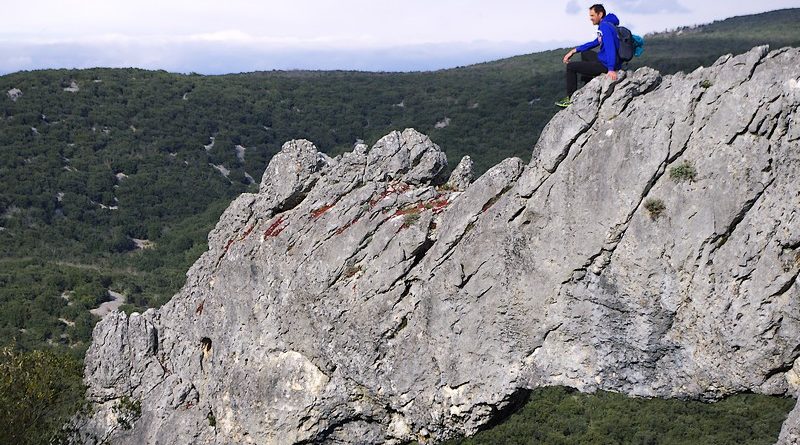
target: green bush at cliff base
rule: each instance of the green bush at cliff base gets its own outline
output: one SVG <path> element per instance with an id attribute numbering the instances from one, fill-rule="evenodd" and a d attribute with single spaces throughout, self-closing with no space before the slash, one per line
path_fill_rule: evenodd
<path id="1" fill-rule="evenodd" d="M 82 383 L 82 365 L 79 360 L 69 355 L 47 350 L 40 350 L 29 352 L 16 351 L 11 345 L 0 349 L 0 443 L 5 444 L 30 445 L 47 444 L 57 435 L 63 425 L 84 406 L 84 396 L 85 388 Z"/>
<path id="2" fill-rule="evenodd" d="M 601 392 L 592 395 L 579 393 L 568 388 L 554 387 L 533 391 L 524 407 L 500 424 L 469 438 L 447 441 L 448 445 L 500 444 L 511 445 L 519 444 L 576 445 L 581 444 L 690 445 L 773 444 L 777 439 L 783 422 L 795 403 L 794 399 L 750 394 L 736 395 L 714 404 L 676 400 L 630 398 L 617 393 Z"/>

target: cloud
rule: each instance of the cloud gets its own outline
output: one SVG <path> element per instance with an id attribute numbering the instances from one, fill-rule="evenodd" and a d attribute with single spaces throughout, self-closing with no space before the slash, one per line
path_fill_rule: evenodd
<path id="1" fill-rule="evenodd" d="M 687 13 L 692 12 L 676 0 L 662 0 L 658 1 L 646 0 L 614 0 L 611 4 L 615 6 L 613 9 L 622 13 L 647 14 L 670 13 Z"/>
<path id="2" fill-rule="evenodd" d="M 582 9 L 577 0 L 571 0 L 567 2 L 567 3 L 565 11 L 566 13 L 571 15 L 575 15 L 579 14 L 582 10 Z"/>

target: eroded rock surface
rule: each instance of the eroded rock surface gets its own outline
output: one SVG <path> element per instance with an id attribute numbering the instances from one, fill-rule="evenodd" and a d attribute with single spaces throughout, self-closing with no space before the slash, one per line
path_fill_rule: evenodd
<path id="1" fill-rule="evenodd" d="M 784 423 L 779 439 L 776 445 L 796 445 L 800 443 L 800 403 L 799 403 L 790 414 Z"/>
<path id="2" fill-rule="evenodd" d="M 800 50 L 758 48 L 691 73 L 665 76 L 645 67 L 614 83 L 596 78 L 576 95 L 573 106 L 558 114 L 545 129 L 529 164 L 509 158 L 473 181 L 468 159 L 448 178 L 444 153 L 429 138 L 413 130 L 390 133 L 370 149 L 363 145 L 332 160 L 307 141 L 291 141 L 272 159 L 257 194 L 243 194 L 232 203 L 209 236 L 209 250 L 190 268 L 186 285 L 167 305 L 140 315 L 112 314 L 98 324 L 86 361 L 86 378 L 95 412 L 80 429 L 85 441 L 109 439 L 118 444 L 165 443 L 267 444 L 436 442 L 456 434 L 471 434 L 525 389 L 562 384 L 586 391 L 604 389 L 640 396 L 685 397 L 712 400 L 740 391 L 797 396 L 800 347 L 800 87 Z M 784 428 L 783 443 L 797 443 L 797 409 Z M 675 166 L 694 173 L 675 178 Z M 140 402 L 140 414 L 128 406 Z"/>

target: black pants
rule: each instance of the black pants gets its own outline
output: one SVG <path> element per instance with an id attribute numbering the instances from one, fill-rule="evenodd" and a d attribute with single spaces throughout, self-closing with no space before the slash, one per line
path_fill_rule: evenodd
<path id="1" fill-rule="evenodd" d="M 567 95 L 570 96 L 577 90 L 577 76 L 581 73 L 581 80 L 588 82 L 594 77 L 608 72 L 607 68 L 600 62 L 596 52 L 592 51 L 585 51 L 581 53 L 581 62 L 568 62 L 566 69 L 566 83 Z"/>

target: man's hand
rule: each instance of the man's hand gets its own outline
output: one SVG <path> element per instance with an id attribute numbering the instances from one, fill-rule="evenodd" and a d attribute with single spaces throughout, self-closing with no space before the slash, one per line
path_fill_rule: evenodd
<path id="1" fill-rule="evenodd" d="M 618 75 L 616 71 L 609 71 L 607 74 L 607 76 L 610 80 L 615 81 L 618 79 Z"/>
<path id="2" fill-rule="evenodd" d="M 563 59 L 563 63 L 565 64 L 569 63 L 570 58 L 576 53 L 576 49 L 572 49 L 565 55 Z"/>

